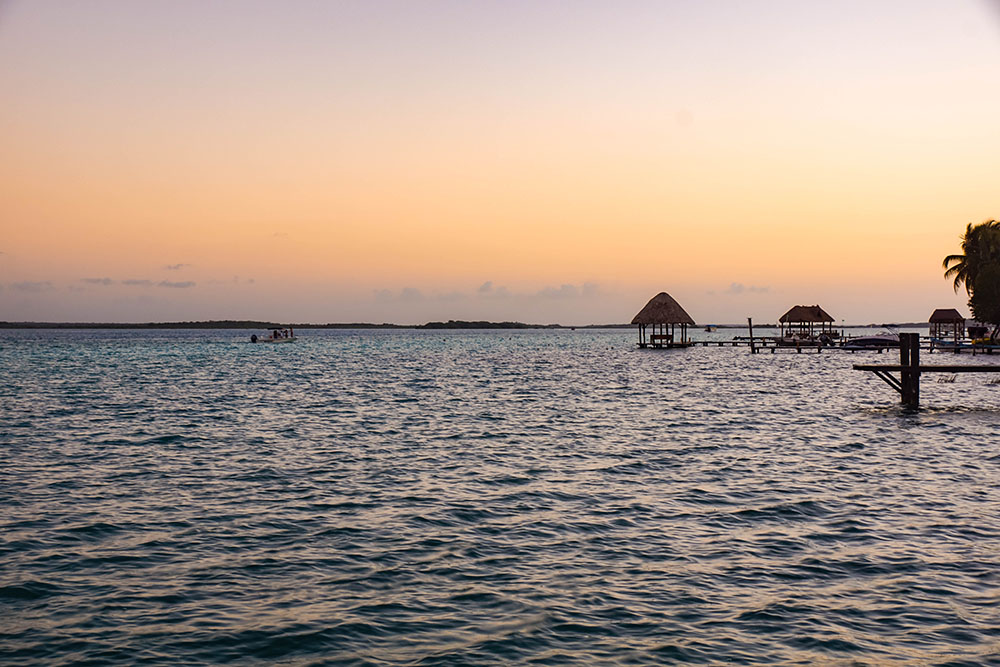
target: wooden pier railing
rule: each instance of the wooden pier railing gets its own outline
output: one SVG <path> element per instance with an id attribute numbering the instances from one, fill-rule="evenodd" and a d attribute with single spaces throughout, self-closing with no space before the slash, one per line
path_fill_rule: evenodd
<path id="1" fill-rule="evenodd" d="M 901 395 L 901 403 L 906 407 L 915 409 L 919 407 L 919 383 L 921 374 L 931 372 L 954 373 L 985 372 L 1000 373 L 1000 365 L 919 365 L 920 349 L 920 334 L 910 333 L 901 333 L 900 338 L 900 363 L 896 365 L 877 365 L 855 364 L 852 369 L 871 372 L 888 384 Z M 898 379 L 892 374 L 897 372 L 901 375 Z"/>

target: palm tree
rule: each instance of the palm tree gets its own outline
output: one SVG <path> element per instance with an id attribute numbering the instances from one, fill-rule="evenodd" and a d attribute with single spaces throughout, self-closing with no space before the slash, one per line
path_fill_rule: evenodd
<path id="1" fill-rule="evenodd" d="M 942 265 L 945 270 L 944 277 L 948 279 L 953 278 L 955 292 L 964 284 L 969 296 L 973 294 L 976 280 L 983 267 L 989 264 L 1000 262 L 1000 221 L 989 220 L 975 226 L 969 223 L 965 233 L 962 237 L 962 254 L 949 255 L 943 261 Z"/>

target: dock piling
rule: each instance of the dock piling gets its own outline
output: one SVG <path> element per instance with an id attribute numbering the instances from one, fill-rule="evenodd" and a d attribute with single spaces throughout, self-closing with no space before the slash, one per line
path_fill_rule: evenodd
<path id="1" fill-rule="evenodd" d="M 919 385 L 921 374 L 931 372 L 955 374 L 956 373 L 1000 373 L 1000 365 L 920 365 L 919 334 L 903 333 L 900 336 L 900 363 L 896 365 L 882 365 L 854 364 L 853 369 L 872 372 L 900 394 L 903 406 L 909 409 L 917 409 L 919 405 Z M 900 372 L 899 380 L 894 376 L 893 372 Z"/>
<path id="2" fill-rule="evenodd" d="M 917 408 L 919 404 L 919 385 L 920 375 L 919 352 L 919 334 L 911 333 L 900 333 L 900 365 L 901 403 L 908 408 Z"/>

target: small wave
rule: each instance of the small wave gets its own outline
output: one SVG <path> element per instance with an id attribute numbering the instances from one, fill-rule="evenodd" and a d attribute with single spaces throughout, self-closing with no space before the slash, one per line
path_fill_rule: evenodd
<path id="1" fill-rule="evenodd" d="M 9 601 L 32 601 L 39 600 L 57 595 L 63 592 L 63 588 L 59 586 L 39 581 L 29 581 L 18 584 L 0 586 L 0 598 Z"/>

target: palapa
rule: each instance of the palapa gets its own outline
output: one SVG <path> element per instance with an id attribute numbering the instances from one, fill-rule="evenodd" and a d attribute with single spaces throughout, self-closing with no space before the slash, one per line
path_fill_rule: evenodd
<path id="1" fill-rule="evenodd" d="M 965 323 L 965 318 L 956 309 L 951 308 L 949 309 L 935 309 L 929 319 L 929 323 Z"/>
<path id="2" fill-rule="evenodd" d="M 931 344 L 934 348 L 938 341 L 949 339 L 956 345 L 966 336 L 966 320 L 954 307 L 949 309 L 936 309 L 929 318 L 929 335 L 933 339 Z"/>
<path id="3" fill-rule="evenodd" d="M 694 321 L 682 307 L 666 292 L 661 292 L 652 298 L 640 312 L 633 318 L 632 323 L 639 326 L 639 347 L 669 348 L 690 346 L 691 342 L 686 335 L 688 325 L 695 325 Z M 676 338 L 676 328 L 680 325 L 680 338 Z M 652 327 L 647 340 L 646 326 Z"/>
<path id="4" fill-rule="evenodd" d="M 802 340 L 817 341 L 817 336 L 831 338 L 835 336 L 832 325 L 836 320 L 818 305 L 807 306 L 795 305 L 779 319 L 780 329 L 780 339 L 787 344 L 789 338 L 796 341 L 797 346 Z M 818 323 L 819 325 L 818 332 L 814 326 Z"/>
<path id="5" fill-rule="evenodd" d="M 672 297 L 665 292 L 661 292 L 652 298 L 646 305 L 632 320 L 632 324 L 676 324 L 695 325 L 694 321 Z"/>
<path id="6" fill-rule="evenodd" d="M 796 305 L 781 317 L 779 321 L 783 323 L 804 323 L 827 322 L 832 323 L 836 320 L 817 305 L 809 306 Z"/>

